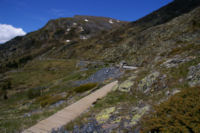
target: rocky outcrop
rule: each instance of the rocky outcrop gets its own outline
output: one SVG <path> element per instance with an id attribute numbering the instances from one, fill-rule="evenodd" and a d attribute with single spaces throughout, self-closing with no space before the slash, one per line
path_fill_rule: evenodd
<path id="1" fill-rule="evenodd" d="M 114 112 L 116 108 L 114 107 L 110 107 L 112 108 L 108 108 L 106 109 L 101 111 L 100 113 L 96 115 L 96 118 L 97 122 L 101 124 L 106 122 L 110 117 L 113 112 Z"/>
<path id="2" fill-rule="evenodd" d="M 142 91 L 142 92 L 146 93 L 150 91 L 152 86 L 156 81 L 157 79 L 160 75 L 160 73 L 158 72 L 154 72 L 150 74 L 141 80 L 138 85 L 138 90 Z"/>
<path id="3" fill-rule="evenodd" d="M 147 105 L 141 108 L 136 107 L 134 110 L 135 113 L 134 114 L 131 120 L 131 121 L 130 125 L 134 126 L 135 125 L 138 123 L 141 118 L 146 112 L 150 110 L 150 106 Z"/>
<path id="4" fill-rule="evenodd" d="M 189 82 L 189 84 L 191 87 L 200 85 L 200 64 L 199 64 L 195 66 L 191 66 L 189 69 L 188 77 L 187 78 Z"/>
<path id="5" fill-rule="evenodd" d="M 129 77 L 128 79 L 123 82 L 118 86 L 118 90 L 122 92 L 130 92 L 131 90 L 131 88 L 134 84 L 134 80 L 136 77 L 136 75 Z"/>
<path id="6" fill-rule="evenodd" d="M 162 64 L 161 66 L 163 66 L 167 68 L 177 67 L 179 65 L 183 63 L 188 62 L 196 58 L 194 57 L 186 57 L 188 58 L 174 57 L 176 58 L 169 59 Z"/>

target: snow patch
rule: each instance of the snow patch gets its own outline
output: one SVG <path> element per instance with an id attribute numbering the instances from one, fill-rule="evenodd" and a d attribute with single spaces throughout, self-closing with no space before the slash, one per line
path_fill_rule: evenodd
<path id="1" fill-rule="evenodd" d="M 73 23 L 73 26 L 77 26 L 77 23 Z"/>
<path id="2" fill-rule="evenodd" d="M 67 43 L 71 42 L 71 40 L 66 40 Z"/>
<path id="3" fill-rule="evenodd" d="M 84 28 L 83 27 L 79 27 L 81 32 L 85 31 L 84 30 Z"/>
<path id="4" fill-rule="evenodd" d="M 83 20 L 86 22 L 89 22 L 89 20 L 87 19 Z"/>
<path id="5" fill-rule="evenodd" d="M 109 22 L 111 24 L 113 24 L 114 23 L 112 19 L 110 19 Z"/>
<path id="6" fill-rule="evenodd" d="M 72 28 L 69 28 L 65 31 L 69 32 L 71 29 Z"/>

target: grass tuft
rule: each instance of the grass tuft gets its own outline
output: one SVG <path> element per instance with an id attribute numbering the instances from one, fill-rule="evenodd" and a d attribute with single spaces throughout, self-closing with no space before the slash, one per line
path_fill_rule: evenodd
<path id="1" fill-rule="evenodd" d="M 44 95 L 46 96 L 39 97 L 36 101 L 38 104 L 39 102 L 41 107 L 45 107 L 53 104 L 62 100 L 65 100 L 62 96 L 58 95 L 50 96 L 52 95 Z"/>
<path id="2" fill-rule="evenodd" d="M 90 90 L 96 87 L 97 85 L 97 83 L 87 83 L 89 84 L 84 84 L 80 86 L 73 89 L 74 92 L 78 93 L 82 93 Z"/>

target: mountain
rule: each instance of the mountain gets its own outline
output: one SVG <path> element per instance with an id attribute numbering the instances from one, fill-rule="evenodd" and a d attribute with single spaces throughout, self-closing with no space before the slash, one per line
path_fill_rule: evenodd
<path id="1" fill-rule="evenodd" d="M 102 32 L 106 32 L 123 25 L 127 23 L 127 22 L 117 20 L 110 18 L 101 17 L 87 16 L 78 16 L 78 15 L 71 18 L 62 18 L 54 20 L 49 21 L 43 28 L 37 31 L 30 33 L 23 37 L 17 37 L 6 43 L 2 45 L 0 45 L 0 52 L 1 62 L 6 62 L 8 67 L 9 66 L 15 66 L 15 62 L 20 62 L 20 60 L 27 60 L 32 59 L 41 55 L 44 54 L 50 50 L 54 47 L 58 47 L 63 46 L 69 43 L 71 44 L 75 44 L 98 35 L 102 33 Z M 15 58 L 14 60 L 12 59 Z"/>
<path id="2" fill-rule="evenodd" d="M 82 132 L 144 132 L 200 132 L 199 125 L 200 114 L 199 113 L 200 93 L 199 89 L 200 81 L 200 58 L 199 54 L 200 48 L 200 0 L 174 0 L 173 2 L 134 22 L 126 22 L 117 20 L 110 18 L 87 16 L 75 16 L 72 18 L 62 18 L 50 21 L 40 30 L 30 33 L 23 37 L 18 37 L 0 46 L 1 76 L 0 85 L 1 85 L 0 94 L 2 97 L 0 113 L 0 132 L 7 128 L 7 132 L 20 131 L 33 125 L 46 117 L 86 96 L 102 86 L 115 80 L 119 81 L 118 85 L 113 88 L 114 91 L 110 93 L 105 97 L 95 102 L 91 108 L 86 112 L 66 126 L 58 130 L 61 132 L 67 131 Z"/>
<path id="3" fill-rule="evenodd" d="M 24 37 L 17 37 L 3 45 L 0 46 L 0 55 L 2 64 L 6 61 L 5 65 L 10 66 L 16 66 L 16 62 L 22 62 L 42 55 L 46 55 L 51 57 L 62 58 L 73 58 L 73 56 L 76 58 L 80 58 L 79 54 L 86 54 L 84 59 L 94 58 L 90 55 L 94 55 L 96 61 L 96 57 L 109 61 L 124 60 L 124 56 L 118 57 L 121 55 L 114 55 L 120 51 L 122 56 L 123 55 L 129 52 L 125 49 L 117 46 L 119 44 L 131 38 L 138 36 L 137 34 L 151 27 L 165 23 L 173 19 L 174 18 L 190 11 L 196 7 L 198 7 L 200 3 L 198 0 L 175 0 L 175 1 L 164 7 L 142 18 L 137 21 L 129 23 L 108 18 L 101 17 L 85 16 L 74 16 L 74 18 L 61 18 L 56 20 L 52 20 L 48 22 L 46 26 L 38 31 L 29 34 Z M 106 54 L 108 53 L 102 54 L 106 56 L 101 58 L 98 54 L 105 50 L 103 49 L 113 49 L 113 46 L 115 50 L 107 50 L 111 51 L 116 52 L 108 55 Z M 121 46 L 124 47 L 130 42 L 126 42 L 126 44 Z M 13 57 L 18 57 L 18 59 L 13 60 Z M 83 40 L 87 40 L 85 46 Z M 70 43 L 68 46 L 65 45 L 67 42 Z M 89 46 L 92 50 L 88 49 Z M 139 39 L 135 40 L 138 41 Z M 119 59 L 112 59 L 117 58 Z"/>

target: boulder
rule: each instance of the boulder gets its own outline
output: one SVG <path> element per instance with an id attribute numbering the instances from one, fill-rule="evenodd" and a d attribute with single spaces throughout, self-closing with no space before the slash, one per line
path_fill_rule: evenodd
<path id="1" fill-rule="evenodd" d="M 130 77 L 129 76 L 128 80 L 127 80 L 123 82 L 119 85 L 118 90 L 122 92 L 130 92 L 131 88 L 134 84 L 134 79 L 137 77 L 135 75 Z"/>
<path id="2" fill-rule="evenodd" d="M 158 72 L 154 72 L 152 73 L 141 80 L 139 84 L 138 85 L 138 90 L 142 91 L 142 92 L 146 93 L 150 91 L 152 86 L 156 81 L 157 79 L 160 75 L 160 73 Z"/>

